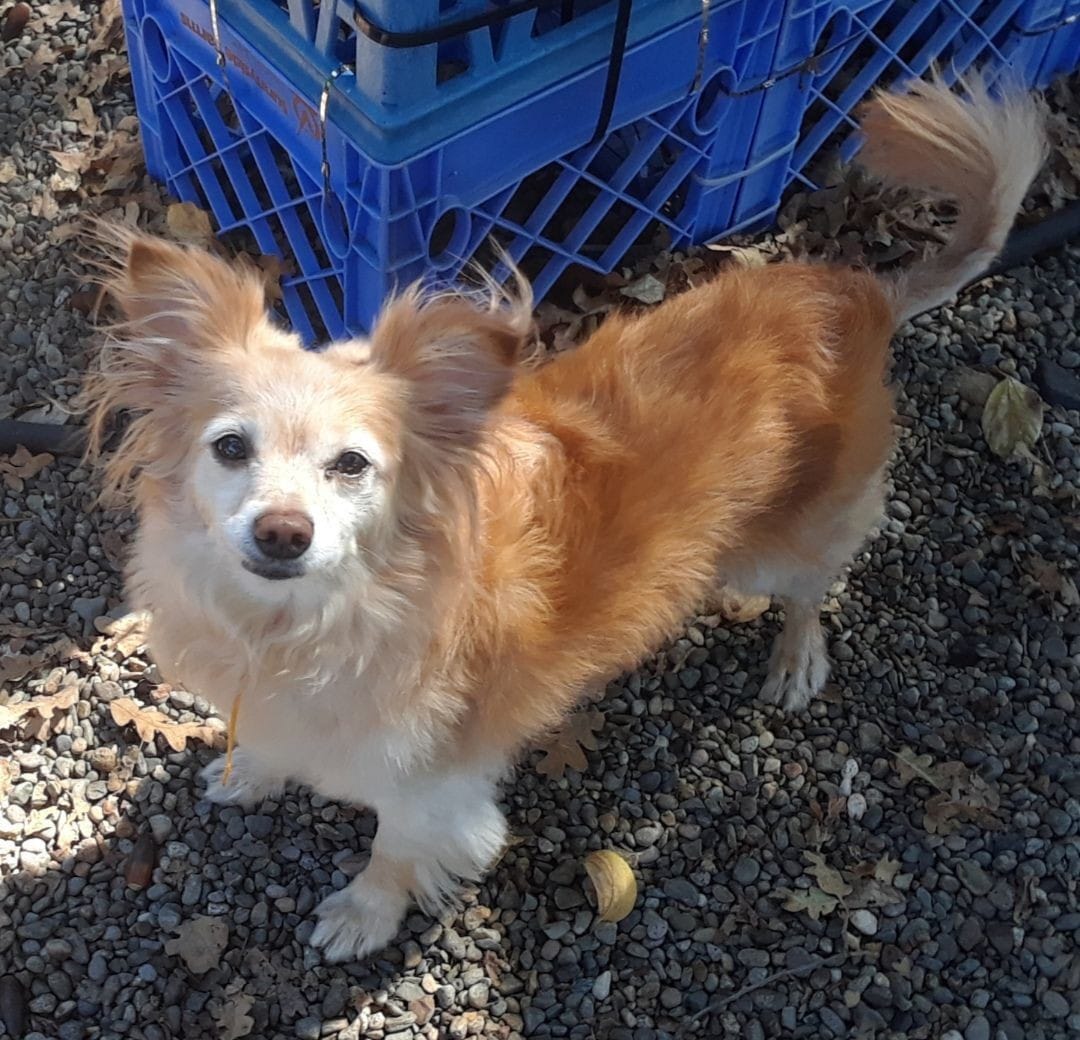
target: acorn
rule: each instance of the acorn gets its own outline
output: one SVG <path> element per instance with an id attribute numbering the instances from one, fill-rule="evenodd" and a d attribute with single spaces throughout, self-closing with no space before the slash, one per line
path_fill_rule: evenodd
<path id="1" fill-rule="evenodd" d="M 137 840 L 126 862 L 124 874 L 126 884 L 133 889 L 140 890 L 149 886 L 157 859 L 157 848 L 150 831 L 144 831 Z"/>
<path id="2" fill-rule="evenodd" d="M 30 5 L 24 2 L 19 2 L 8 9 L 4 16 L 0 32 L 0 39 L 5 42 L 11 41 L 21 35 L 25 28 L 32 13 Z"/>

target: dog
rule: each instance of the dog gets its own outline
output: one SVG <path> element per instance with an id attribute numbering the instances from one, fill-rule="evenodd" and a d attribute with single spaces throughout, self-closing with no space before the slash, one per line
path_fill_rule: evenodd
<path id="1" fill-rule="evenodd" d="M 239 722 L 234 776 L 220 758 L 204 770 L 209 800 L 253 804 L 292 780 L 376 811 L 379 823 L 368 867 L 346 887 L 322 901 L 311 941 L 331 961 L 361 959 L 393 940 L 412 898 L 431 914 L 453 902 L 462 879 L 479 879 L 501 853 L 508 832 L 496 802 L 496 786 L 524 745 L 560 720 L 585 689 L 626 672 L 671 635 L 720 582 L 778 598 L 786 613 L 760 697 L 793 713 L 803 710 L 826 681 L 829 664 L 818 612 L 823 595 L 881 517 L 884 473 L 893 444 L 893 399 L 887 376 L 890 338 L 904 319 L 949 300 L 996 256 L 1045 153 L 1041 107 L 1028 95 L 996 99 L 976 80 L 961 97 L 935 80 L 877 96 L 864 110 L 862 164 L 889 182 L 955 199 L 957 214 L 948 245 L 900 275 L 882 277 L 837 266 L 788 263 L 730 270 L 640 316 L 611 316 L 583 346 L 536 367 L 518 364 L 532 324 L 529 293 L 481 304 L 467 295 L 407 293 L 388 303 L 372 334 L 310 353 L 271 320 L 259 275 L 197 250 L 134 233 L 114 233 L 107 286 L 123 315 L 82 395 L 93 444 L 99 447 L 116 410 L 131 413 L 116 452 L 98 457 L 107 489 L 131 494 L 141 522 L 127 575 L 132 603 L 150 613 L 149 648 L 163 677 L 204 695 Z"/>

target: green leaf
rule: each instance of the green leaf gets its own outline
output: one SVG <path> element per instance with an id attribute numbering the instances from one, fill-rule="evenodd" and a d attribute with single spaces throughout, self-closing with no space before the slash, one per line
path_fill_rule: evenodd
<path id="1" fill-rule="evenodd" d="M 1040 436 L 1043 416 L 1043 402 L 1036 391 L 1013 378 L 1005 377 L 991 392 L 986 402 L 982 416 L 982 427 L 985 438 L 992 451 L 1001 458 L 1009 458 L 1029 452 Z"/>

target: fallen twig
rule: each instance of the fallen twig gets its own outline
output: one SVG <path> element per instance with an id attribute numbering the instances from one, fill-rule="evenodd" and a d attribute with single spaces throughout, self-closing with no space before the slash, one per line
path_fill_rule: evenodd
<path id="1" fill-rule="evenodd" d="M 707 1016 L 717 1013 L 742 997 L 785 978 L 807 974 L 821 967 L 831 967 L 839 965 L 846 959 L 847 954 L 842 952 L 826 958 L 817 957 L 805 964 L 776 972 L 755 983 L 750 984 L 713 1002 L 683 1021 L 675 1035 L 682 1036 L 689 1032 L 695 1024 Z"/>

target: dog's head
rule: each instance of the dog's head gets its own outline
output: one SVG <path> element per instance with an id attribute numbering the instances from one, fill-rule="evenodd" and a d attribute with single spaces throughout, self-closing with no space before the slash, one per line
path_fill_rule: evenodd
<path id="1" fill-rule="evenodd" d="M 260 274 L 200 251 L 130 234 L 122 239 L 108 286 L 125 317 L 83 392 L 94 444 L 99 444 L 109 416 L 121 408 L 132 416 L 116 451 L 105 464 L 107 486 L 134 488 L 137 504 L 174 528 L 188 560 L 256 601 L 277 605 L 302 588 L 314 593 L 361 570 L 371 573 L 402 534 L 422 542 L 432 530 L 465 519 L 445 514 L 468 505 L 461 500 L 489 414 L 509 388 L 518 351 L 528 327 L 528 300 L 513 308 L 483 307 L 461 297 L 406 294 L 389 304 L 370 339 L 339 343 L 317 353 L 302 350 L 297 337 L 279 330 L 268 317 Z"/>

